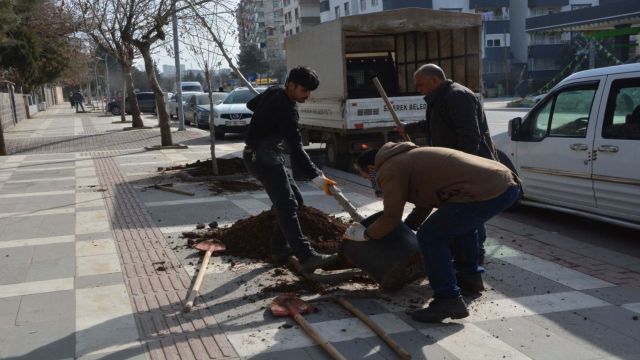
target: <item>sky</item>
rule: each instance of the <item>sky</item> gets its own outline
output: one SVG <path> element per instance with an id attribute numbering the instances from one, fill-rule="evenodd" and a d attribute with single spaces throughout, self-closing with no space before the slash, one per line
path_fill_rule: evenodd
<path id="1" fill-rule="evenodd" d="M 225 47 L 232 57 L 236 62 L 239 51 L 239 46 L 237 36 L 237 25 L 235 19 L 235 14 L 230 13 L 226 13 L 219 16 L 220 39 L 224 38 Z M 180 34 L 181 43 L 179 44 L 180 50 L 180 59 L 181 65 L 184 65 L 187 70 L 200 68 L 195 55 L 189 49 L 185 42 L 189 41 L 188 37 L 181 33 L 182 30 L 179 24 L 178 30 Z M 157 64 L 160 71 L 162 71 L 162 65 L 168 65 L 175 66 L 175 61 L 173 57 L 168 55 L 168 53 L 164 48 L 160 48 L 155 53 L 153 57 Z M 220 0 L 228 7 L 235 10 L 239 0 Z M 217 56 L 215 62 L 222 61 L 222 68 L 229 68 L 225 59 L 221 56 Z M 134 62 L 138 68 L 143 69 L 145 65 L 141 57 Z M 173 49 L 173 38 L 171 37 L 169 46 Z M 172 32 L 172 28 L 170 24 L 165 31 Z M 211 27 L 215 29 L 215 24 L 211 23 Z M 203 33 L 206 33 L 206 29 L 202 28 Z M 216 44 L 211 43 L 212 47 Z"/>

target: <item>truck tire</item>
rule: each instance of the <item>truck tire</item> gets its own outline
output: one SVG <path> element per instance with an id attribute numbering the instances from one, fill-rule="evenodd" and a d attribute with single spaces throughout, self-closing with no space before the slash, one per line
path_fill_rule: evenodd
<path id="1" fill-rule="evenodd" d="M 119 106 L 116 105 L 112 107 L 111 110 L 112 115 L 119 115 L 121 114 L 121 110 Z"/>

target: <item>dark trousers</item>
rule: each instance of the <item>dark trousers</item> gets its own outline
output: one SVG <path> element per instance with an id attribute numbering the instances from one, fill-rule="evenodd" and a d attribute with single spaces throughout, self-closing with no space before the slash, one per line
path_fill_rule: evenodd
<path id="1" fill-rule="evenodd" d="M 303 235 L 297 214 L 298 209 L 304 203 L 299 189 L 290 174 L 285 170 L 283 153 L 275 151 L 258 151 L 244 150 L 243 155 L 243 160 L 250 174 L 260 181 L 265 189 L 273 205 L 275 211 L 277 222 L 281 234 L 272 234 L 272 254 L 283 254 L 290 247 L 300 262 L 314 254 L 307 238 Z"/>
<path id="2" fill-rule="evenodd" d="M 457 251 L 461 258 L 456 258 L 456 267 L 458 271 L 469 273 L 478 273 L 483 270 L 478 266 L 479 242 L 479 229 L 490 219 L 512 205 L 518 198 L 520 190 L 518 185 L 513 185 L 500 195 L 490 200 L 464 203 L 446 203 L 424 221 L 417 233 L 418 243 L 423 256 L 430 285 L 434 292 L 434 298 L 456 297 L 460 295 L 460 290 L 456 283 L 450 247 L 450 243 L 455 239 L 459 242 Z"/>

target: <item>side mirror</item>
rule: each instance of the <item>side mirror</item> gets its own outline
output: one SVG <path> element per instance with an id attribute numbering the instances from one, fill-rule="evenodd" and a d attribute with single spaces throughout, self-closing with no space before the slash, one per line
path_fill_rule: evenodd
<path id="1" fill-rule="evenodd" d="M 512 141 L 516 141 L 520 140 L 521 136 L 522 128 L 522 118 L 518 117 L 511 119 L 508 124 L 508 131 L 510 138 Z"/>

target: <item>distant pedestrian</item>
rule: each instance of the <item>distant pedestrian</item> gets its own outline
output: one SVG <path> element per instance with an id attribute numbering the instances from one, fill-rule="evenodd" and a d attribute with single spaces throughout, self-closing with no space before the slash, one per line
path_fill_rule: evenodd
<path id="1" fill-rule="evenodd" d="M 85 107 L 84 109 L 83 103 L 85 99 L 84 97 L 78 89 L 73 95 L 72 98 L 75 104 L 76 113 L 80 112 L 79 111 L 79 107 L 81 108 L 83 113 L 85 112 Z"/>

